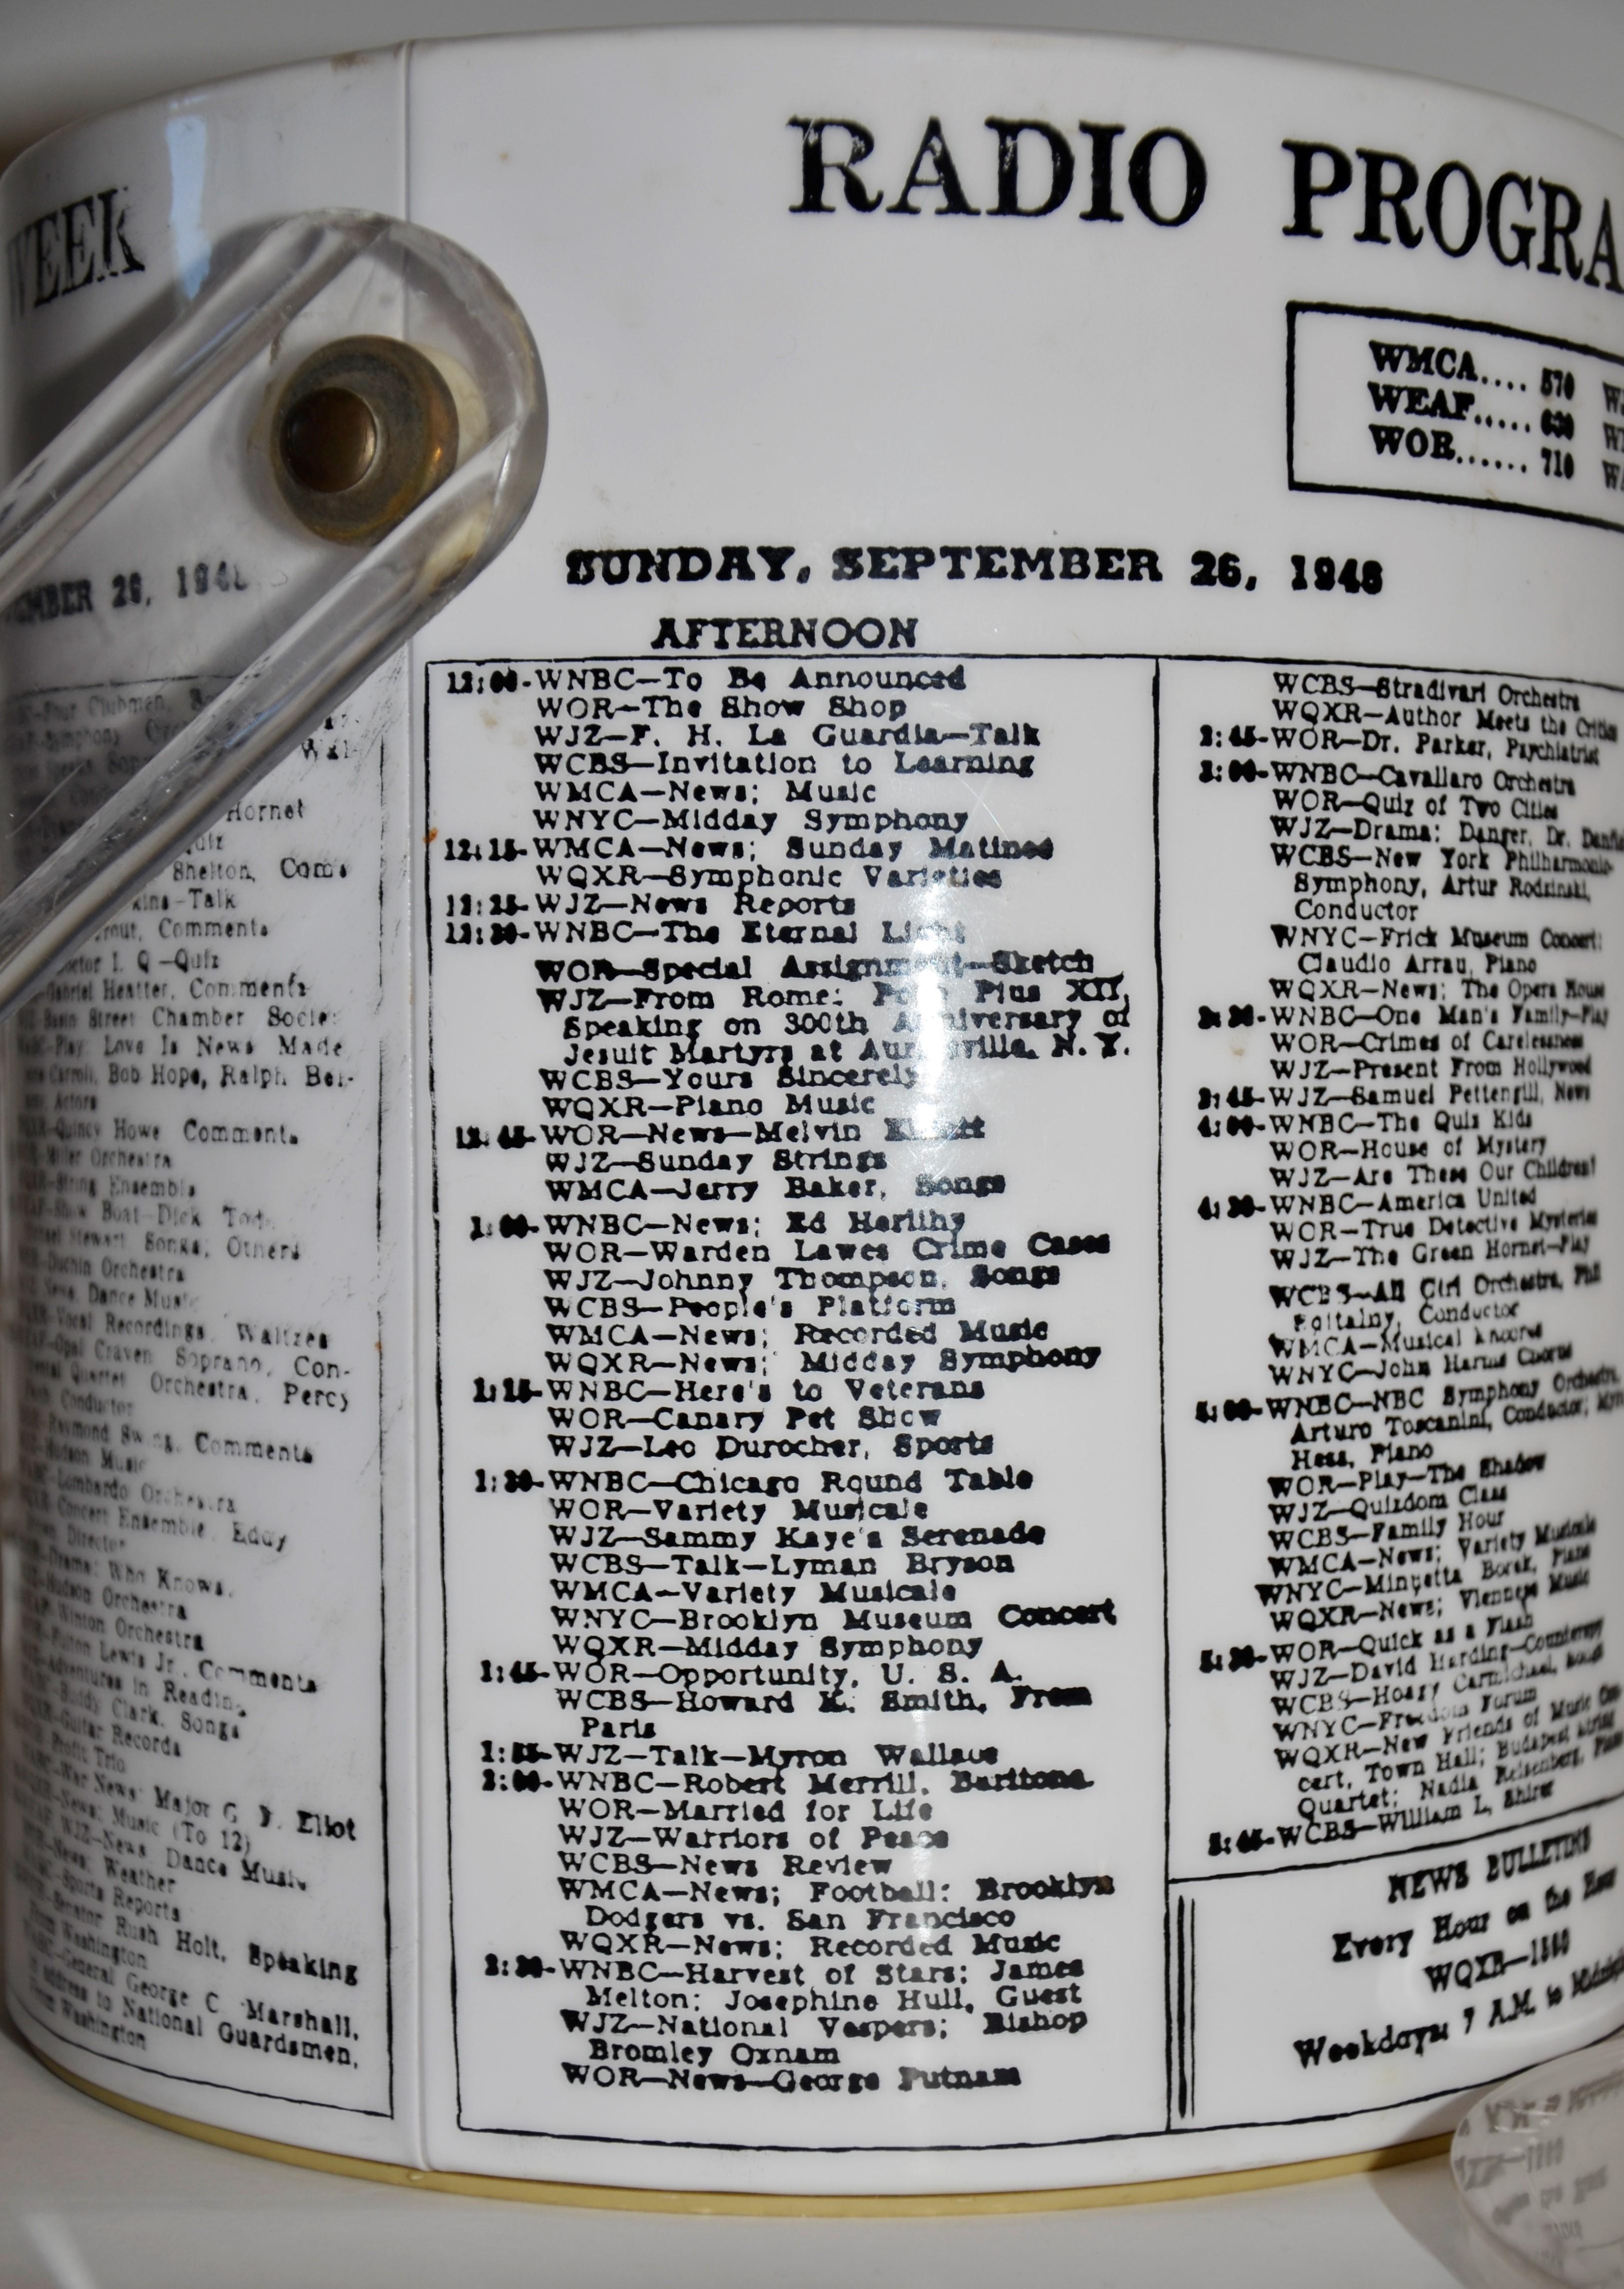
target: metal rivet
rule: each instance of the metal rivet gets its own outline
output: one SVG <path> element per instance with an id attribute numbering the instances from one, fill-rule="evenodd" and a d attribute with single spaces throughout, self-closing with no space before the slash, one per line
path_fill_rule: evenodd
<path id="1" fill-rule="evenodd" d="M 284 413 L 278 439 L 284 467 L 294 483 L 322 496 L 346 490 L 361 482 L 370 468 L 378 449 L 378 425 L 365 400 L 351 389 L 326 387 L 298 399 Z"/>
<path id="2" fill-rule="evenodd" d="M 282 497 L 300 522 L 320 537 L 355 544 L 373 539 L 396 524 L 449 475 L 456 461 L 458 430 L 456 405 L 445 380 L 432 363 L 412 346 L 382 337 L 359 336 L 332 343 L 303 361 L 279 395 L 272 423 L 272 466 Z"/>

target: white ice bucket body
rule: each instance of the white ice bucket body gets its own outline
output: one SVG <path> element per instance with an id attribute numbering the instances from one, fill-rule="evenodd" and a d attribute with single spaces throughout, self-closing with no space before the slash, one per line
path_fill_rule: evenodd
<path id="1" fill-rule="evenodd" d="M 1086 37 L 757 29 L 457 43 L 278 70 L 59 135 L 6 177 L 8 434 L 20 459 L 267 220 L 313 205 L 395 211 L 462 242 L 507 282 L 541 346 L 553 438 L 538 504 L 504 561 L 75 961 L 17 1023 L 7 1082 L 18 1492 L 9 1550 L 10 2010 L 42 2055 L 115 2098 L 251 2138 L 423 2172 L 698 2195 L 953 2197 L 1170 2180 L 1390 2150 L 1448 2130 L 1475 2088 L 1620 2024 L 1620 1057 L 1624 340 L 1620 146 L 1550 114 L 1431 84 L 1260 56 Z M 279 577 L 198 486 L 67 562 L 4 627 L 13 771 L 143 751 L 179 719 L 213 604 Z M 155 599 L 176 631 L 164 674 L 131 680 L 126 635 Z"/>

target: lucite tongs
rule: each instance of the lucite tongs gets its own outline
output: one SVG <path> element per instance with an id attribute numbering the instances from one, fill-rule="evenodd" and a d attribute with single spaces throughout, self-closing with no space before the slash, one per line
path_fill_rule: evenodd
<path id="1" fill-rule="evenodd" d="M 531 506 L 545 452 L 545 395 L 537 353 L 522 315 L 492 274 L 447 239 L 380 215 L 329 210 L 275 224 L 47 445 L 0 498 L 0 666 L 11 656 L 11 704 L 49 722 L 51 691 L 163 694 L 163 718 L 185 723 L 150 759 L 57 741 L 13 738 L 0 812 L 0 1018 L 4 1018 L 154 875 L 331 714 L 333 708 L 503 549 Z M 163 547 L 186 518 L 210 534 L 209 560 L 154 577 L 110 569 Z"/>

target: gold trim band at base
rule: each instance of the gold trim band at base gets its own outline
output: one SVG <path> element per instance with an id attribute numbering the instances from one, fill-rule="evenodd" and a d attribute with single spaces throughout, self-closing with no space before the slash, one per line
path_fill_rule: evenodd
<path id="1" fill-rule="evenodd" d="M 249 2156 L 339 2175 L 450 2194 L 608 2210 L 719 2215 L 892 2218 L 1002 2214 L 1098 2207 L 1201 2197 L 1221 2193 L 1258 2191 L 1408 2164 L 1445 2153 L 1451 2141 L 1449 2133 L 1383 2149 L 1287 2165 L 1108 2186 L 982 2193 L 859 2196 L 691 2191 L 575 2184 L 427 2169 L 321 2151 L 202 2123 L 107 2091 L 69 2070 L 28 2042 L 29 2051 L 53 2074 L 89 2097 L 155 2126 Z"/>

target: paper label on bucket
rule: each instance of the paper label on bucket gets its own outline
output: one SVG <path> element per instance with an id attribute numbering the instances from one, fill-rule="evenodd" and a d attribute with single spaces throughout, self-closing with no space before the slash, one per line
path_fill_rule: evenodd
<path id="1" fill-rule="evenodd" d="M 1618 1728 L 1572 1427 L 1617 1403 L 1592 1302 L 1600 1192 L 1591 1092 L 1607 1059 L 1595 911 L 1613 862 L 1600 773 L 1618 707 L 1606 692 L 1332 666 L 832 652 L 825 622 L 804 656 L 443 664 L 429 670 L 430 889 L 450 1722 L 461 2094 L 471 2126 L 551 2130 L 565 2089 L 575 2122 L 625 2136 L 626 2091 L 702 2093 L 719 2143 L 779 2098 L 800 2142 L 875 2137 L 856 2106 L 885 2091 L 960 2093 L 957 2127 L 978 2143 L 1071 2143 L 1170 2107 L 1176 2125 L 1355 2110 L 1406 2077 L 1437 2088 L 1474 2032 L 1564 2005 L 1573 1964 L 1606 1952 L 1608 1889 L 1590 1817 Z M 1548 1867 L 1566 1874 L 1504 1932 L 1499 1886 Z M 1166 1828 L 1136 1786 L 1146 1741 L 1168 1741 Z M 1164 2009 L 1164 1897 L 1172 1926 L 1171 2061 L 1134 2039 Z M 1222 918 L 1180 931 L 1216 874 L 1229 888 Z"/>

